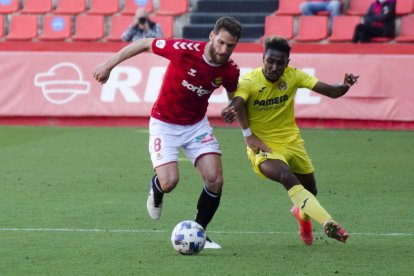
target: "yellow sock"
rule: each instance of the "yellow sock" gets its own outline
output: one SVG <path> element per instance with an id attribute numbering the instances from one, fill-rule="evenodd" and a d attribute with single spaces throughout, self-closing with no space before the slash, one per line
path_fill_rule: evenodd
<path id="1" fill-rule="evenodd" d="M 323 225 L 327 220 L 331 220 L 332 218 L 327 212 L 320 204 L 316 197 L 303 187 L 303 186 L 299 184 L 292 187 L 288 192 L 288 194 L 294 204 L 302 211 L 318 222 Z"/>
<path id="2" fill-rule="evenodd" d="M 302 220 L 307 221 L 311 218 L 303 211 L 303 210 L 299 208 L 299 214 Z"/>

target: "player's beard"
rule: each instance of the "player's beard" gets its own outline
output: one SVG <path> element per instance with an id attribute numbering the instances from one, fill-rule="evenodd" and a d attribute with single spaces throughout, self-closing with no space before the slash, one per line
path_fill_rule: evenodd
<path id="1" fill-rule="evenodd" d="M 211 61 L 216 64 L 221 64 L 219 65 L 226 63 L 229 59 L 230 55 L 219 55 L 216 50 L 215 50 L 213 46 L 209 48 L 209 54 L 211 58 Z"/>

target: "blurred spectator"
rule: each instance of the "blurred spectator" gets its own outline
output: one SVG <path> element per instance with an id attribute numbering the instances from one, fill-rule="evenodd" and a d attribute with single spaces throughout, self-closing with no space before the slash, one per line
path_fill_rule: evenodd
<path id="1" fill-rule="evenodd" d="M 144 8 L 139 8 L 136 12 L 132 22 L 130 26 L 124 32 L 121 37 L 122 41 L 127 42 L 132 42 L 142 38 L 162 38 L 162 32 L 161 28 L 159 24 L 151 21 L 148 16 L 148 14 Z"/>
<path id="2" fill-rule="evenodd" d="M 329 13 L 330 17 L 330 22 L 334 16 L 340 15 L 341 11 L 341 1 L 339 0 L 309 0 L 305 2 L 304 2 L 300 5 L 301 13 L 306 16 L 313 15 L 316 13 L 323 11 L 327 11 Z"/>
<path id="3" fill-rule="evenodd" d="M 395 33 L 396 6 L 396 0 L 375 0 L 371 5 L 368 11 L 364 17 L 361 24 L 358 24 L 355 28 L 353 40 L 354 43 L 360 42 L 363 43 L 368 42 L 373 37 L 394 37 Z"/>

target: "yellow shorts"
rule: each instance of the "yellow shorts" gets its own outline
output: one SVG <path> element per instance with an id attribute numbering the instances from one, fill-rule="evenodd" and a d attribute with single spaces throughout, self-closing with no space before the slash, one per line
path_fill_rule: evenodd
<path id="1" fill-rule="evenodd" d="M 304 146 L 304 142 L 302 138 L 298 137 L 296 140 L 290 143 L 286 144 L 268 146 L 272 149 L 272 153 L 267 153 L 260 151 L 256 153 L 247 146 L 247 154 L 250 161 L 253 167 L 254 172 L 261 176 L 265 177 L 259 169 L 259 165 L 263 162 L 269 159 L 273 159 L 280 160 L 288 164 L 291 169 L 292 173 L 303 174 L 308 174 L 314 172 L 314 168 L 310 158 L 306 151 Z"/>

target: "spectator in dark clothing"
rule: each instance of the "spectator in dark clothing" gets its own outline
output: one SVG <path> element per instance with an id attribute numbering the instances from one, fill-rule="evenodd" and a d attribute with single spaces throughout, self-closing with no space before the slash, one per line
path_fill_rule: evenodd
<path id="1" fill-rule="evenodd" d="M 125 42 L 132 42 L 137 40 L 141 38 L 162 38 L 162 33 L 161 28 L 159 24 L 151 21 L 148 17 L 148 14 L 144 8 L 139 8 L 136 12 L 132 23 L 122 35 L 121 39 Z"/>
<path id="2" fill-rule="evenodd" d="M 357 25 L 354 32 L 353 41 L 355 43 L 359 42 L 364 43 L 369 42 L 372 37 L 394 37 L 395 33 L 396 6 L 396 0 L 375 0 L 371 5 L 368 11 L 364 17 L 362 23 Z"/>

